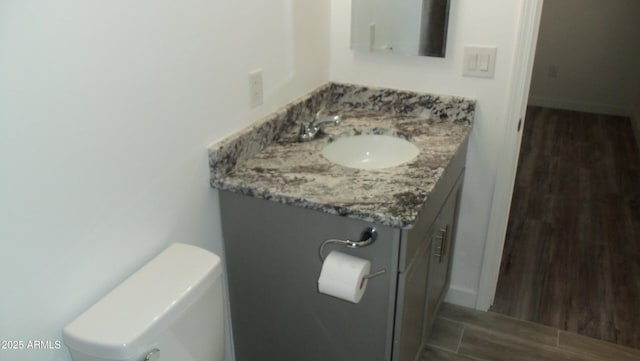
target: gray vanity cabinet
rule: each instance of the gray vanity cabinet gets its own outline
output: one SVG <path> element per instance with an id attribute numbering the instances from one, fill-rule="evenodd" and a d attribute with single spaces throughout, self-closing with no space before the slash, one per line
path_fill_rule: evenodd
<path id="1" fill-rule="evenodd" d="M 391 361 L 397 278 L 400 229 L 287 205 L 268 200 L 221 191 L 220 196 L 235 354 L 237 361 L 273 360 L 338 361 Z M 352 249 L 337 245 L 325 246 L 325 255 L 334 250 L 370 260 L 372 272 L 385 269 L 385 273 L 369 280 L 365 294 L 357 305 L 318 292 L 317 283 L 322 264 L 319 255 L 319 246 L 327 239 L 358 239 L 362 231 L 372 225 L 377 228 L 378 238 L 374 243 L 359 249 Z"/>
<path id="2" fill-rule="evenodd" d="M 270 360 L 343 361 L 415 361 L 420 354 L 435 314 L 448 286 L 456 218 L 464 167 L 465 144 L 449 163 L 411 227 L 401 228 L 387 226 L 225 191 L 219 192 L 227 270 L 236 361 Z M 325 253 L 335 250 L 370 260 L 372 273 L 384 269 L 385 273 L 369 280 L 365 294 L 358 305 L 318 293 L 317 282 L 322 265 L 319 253 L 320 245 L 327 239 L 357 239 L 366 227 L 376 227 L 379 239 L 366 247 L 352 249 L 339 245 L 326 246 Z"/>
<path id="3" fill-rule="evenodd" d="M 435 195 L 441 206 L 428 225 L 422 225 L 423 219 L 411 230 L 403 230 L 290 206 L 270 201 L 223 191 L 220 196 L 236 359 L 240 361 L 264 360 L 415 361 L 422 348 L 438 305 L 447 289 L 455 218 L 461 176 L 448 197 Z M 374 271 L 385 269 L 385 274 L 369 280 L 366 292 L 359 304 L 352 304 L 317 292 L 317 281 L 321 266 L 318 251 L 323 240 L 334 238 L 357 238 L 367 226 L 375 226 L 380 236 L 372 245 L 358 249 L 349 249 L 342 246 L 327 246 L 326 253 L 333 249 L 370 260 Z M 409 246 L 413 257 L 401 257 Z M 417 242 L 414 247 L 409 241 Z"/>

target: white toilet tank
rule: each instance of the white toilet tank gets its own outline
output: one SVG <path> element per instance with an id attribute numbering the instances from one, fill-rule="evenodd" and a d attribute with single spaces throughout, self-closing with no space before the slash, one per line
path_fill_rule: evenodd
<path id="1" fill-rule="evenodd" d="M 220 361 L 224 359 L 224 324 L 222 274 L 222 267 L 218 255 L 194 246 L 176 243 L 170 246 L 64 328 L 63 338 L 74 361 L 142 361 L 149 355 L 149 360 L 172 361 Z"/>

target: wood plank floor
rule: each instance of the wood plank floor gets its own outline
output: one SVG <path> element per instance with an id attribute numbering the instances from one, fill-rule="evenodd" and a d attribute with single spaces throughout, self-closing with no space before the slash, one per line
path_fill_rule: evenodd
<path id="1" fill-rule="evenodd" d="M 527 115 L 507 234 L 493 311 L 518 318 L 635 348 L 640 348 L 640 160 L 629 119 L 625 118 L 542 108 L 529 107 Z"/>
<path id="2" fill-rule="evenodd" d="M 427 341 L 425 349 L 421 357 L 421 361 L 588 361 L 640 361 L 640 350 L 625 347 L 530 322 L 517 319 L 491 312 L 482 312 L 444 303 L 441 307 L 430 337 Z"/>

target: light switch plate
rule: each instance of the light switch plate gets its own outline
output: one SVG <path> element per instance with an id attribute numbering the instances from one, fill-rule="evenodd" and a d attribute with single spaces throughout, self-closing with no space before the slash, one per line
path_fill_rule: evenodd
<path id="1" fill-rule="evenodd" d="M 495 76 L 495 67 L 497 52 L 497 47 L 493 46 L 465 46 L 464 49 L 463 72 L 463 76 L 471 77 L 492 78 Z"/>

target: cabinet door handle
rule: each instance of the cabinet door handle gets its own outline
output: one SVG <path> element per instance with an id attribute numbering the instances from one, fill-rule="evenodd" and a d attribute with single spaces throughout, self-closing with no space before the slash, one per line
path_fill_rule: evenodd
<path id="1" fill-rule="evenodd" d="M 437 236 L 436 235 L 435 239 L 440 241 L 440 245 L 437 248 L 436 253 L 434 253 L 434 257 L 438 258 L 438 262 L 442 262 L 443 258 L 446 254 L 447 249 L 448 235 L 449 227 L 447 224 L 445 227 L 440 229 Z"/>

